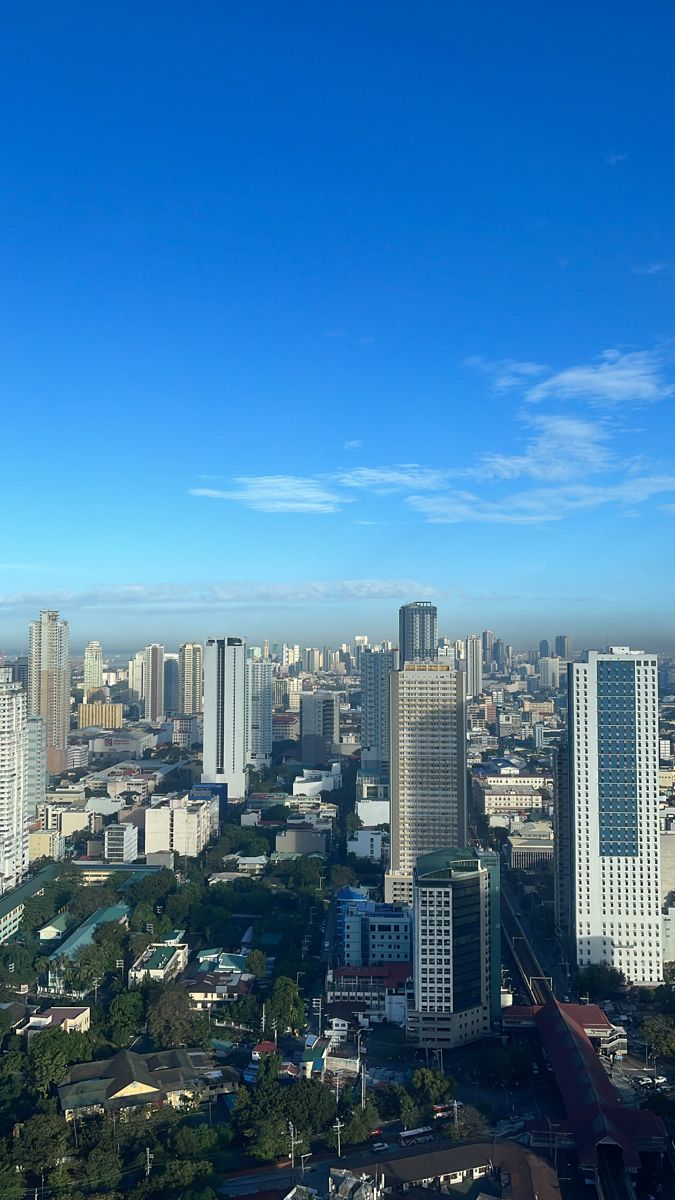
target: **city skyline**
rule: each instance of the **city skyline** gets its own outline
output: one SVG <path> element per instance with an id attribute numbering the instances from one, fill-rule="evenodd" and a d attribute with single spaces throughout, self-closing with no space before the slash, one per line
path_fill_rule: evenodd
<path id="1" fill-rule="evenodd" d="M 403 4 L 360 6 L 352 2 L 298 16 L 263 3 L 262 12 L 215 6 L 168 21 L 160 7 L 121 5 L 112 16 L 75 4 L 76 37 L 46 5 L 29 28 L 22 11 L 6 14 L 0 87 L 13 113 L 4 155 L 2 349 L 6 444 L 31 449 L 28 487 L 24 453 L 5 456 L 2 488 L 11 511 L 0 563 L 0 641 L 18 647 L 27 616 L 45 606 L 68 612 L 76 642 L 98 637 L 119 646 L 206 636 L 245 617 L 249 636 L 310 628 L 331 639 L 351 626 L 391 637 L 389 610 L 416 596 L 447 606 L 449 633 L 497 625 L 516 643 L 532 625 L 568 625 L 578 644 L 623 640 L 669 650 L 674 569 L 664 553 L 675 528 L 675 472 L 664 442 L 675 398 L 671 212 L 673 95 L 666 88 L 675 14 L 637 15 L 629 28 L 599 6 L 567 5 L 564 12 L 426 3 L 414 18 Z M 64 540 L 65 486 L 86 462 L 86 485 L 71 488 L 78 536 Z M 158 471 L 133 470 L 134 447 L 151 448 Z"/>

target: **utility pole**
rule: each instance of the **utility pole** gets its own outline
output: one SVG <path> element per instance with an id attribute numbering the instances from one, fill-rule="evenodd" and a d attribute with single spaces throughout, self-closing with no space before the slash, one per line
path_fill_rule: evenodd
<path id="1" fill-rule="evenodd" d="M 340 1158 L 341 1156 L 341 1131 L 345 1124 L 338 1118 L 334 1124 L 333 1128 L 336 1132 L 337 1136 L 337 1157 Z"/>
<path id="2" fill-rule="evenodd" d="M 296 1136 L 296 1130 L 294 1124 L 289 1121 L 287 1125 L 290 1137 L 291 1151 L 291 1168 L 293 1173 L 295 1169 L 295 1153 L 296 1147 L 302 1139 L 297 1137 Z"/>
<path id="3" fill-rule="evenodd" d="M 301 1178 L 304 1183 L 305 1167 L 305 1161 L 311 1156 L 311 1152 L 307 1152 L 300 1155 L 301 1167 Z"/>
<path id="4" fill-rule="evenodd" d="M 458 1124 L 458 1103 L 455 1098 L 452 1103 L 453 1103 L 454 1115 L 454 1120 L 455 1130 L 457 1130 Z"/>
<path id="5" fill-rule="evenodd" d="M 340 1086 L 341 1072 L 337 1070 L 336 1075 L 335 1090 L 335 1094 L 336 1104 L 339 1100 L 339 1092 Z"/>
<path id="6" fill-rule="evenodd" d="M 145 1173 L 146 1179 L 149 1178 L 151 1170 L 153 1159 L 153 1155 L 147 1145 L 145 1149 L 146 1156 Z"/>
<path id="7" fill-rule="evenodd" d="M 361 1066 L 361 1109 L 364 1110 L 366 1106 L 366 1066 L 365 1059 L 362 1059 Z"/>

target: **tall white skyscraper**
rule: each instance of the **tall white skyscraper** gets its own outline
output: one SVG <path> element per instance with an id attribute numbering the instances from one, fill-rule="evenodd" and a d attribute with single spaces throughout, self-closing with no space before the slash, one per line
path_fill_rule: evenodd
<path id="1" fill-rule="evenodd" d="M 181 696 L 181 713 L 188 715 L 197 715 L 203 712 L 203 648 L 201 643 L 184 643 L 179 650 L 179 665 Z"/>
<path id="2" fill-rule="evenodd" d="M 28 707 L 30 715 L 40 715 L 45 723 L 47 759 L 48 772 L 57 773 L 67 770 L 67 743 L 70 721 L 70 685 L 69 630 L 67 621 L 61 620 L 58 611 L 42 610 L 38 620 L 31 621 L 29 633 L 29 686 Z"/>
<path id="3" fill-rule="evenodd" d="M 270 765 L 272 756 L 273 672 L 272 663 L 261 658 L 254 658 L 247 661 L 247 739 L 246 762 L 255 768 L 265 768 Z"/>
<path id="4" fill-rule="evenodd" d="M 149 644 L 144 651 L 143 674 L 143 696 L 145 704 L 145 719 L 154 722 L 158 721 L 165 715 L 164 692 L 164 646 L 160 644 Z"/>
<path id="5" fill-rule="evenodd" d="M 465 647 L 466 671 L 466 693 L 468 698 L 479 696 L 482 691 L 482 675 L 483 653 L 482 640 L 479 635 L 472 634 L 467 637 Z"/>
<path id="6" fill-rule="evenodd" d="M 399 655 L 401 668 L 407 661 L 422 661 L 435 659 L 438 646 L 437 607 L 428 601 L 418 601 L 403 605 L 399 610 Z"/>
<path id="7" fill-rule="evenodd" d="M 391 676 L 391 867 L 385 878 L 385 900 L 412 902 L 412 872 L 418 856 L 442 847 L 451 848 L 464 846 L 466 839 L 467 802 L 466 785 L 466 715 L 464 674 L 439 661 L 432 663 L 409 663 Z"/>
<path id="8" fill-rule="evenodd" d="M 91 692 L 98 690 L 103 686 L 103 651 L 100 641 L 92 640 L 86 645 L 84 653 L 84 698 L 86 702 Z"/>
<path id="9" fill-rule="evenodd" d="M 245 638 L 226 636 L 207 639 L 204 656 L 204 702 L 203 783 L 227 783 L 228 799 L 240 799 L 246 795 L 246 693 L 247 675 Z"/>
<path id="10" fill-rule="evenodd" d="M 390 718 L 390 673 L 398 669 L 398 651 L 366 647 L 361 652 L 361 768 L 363 772 L 377 773 L 384 782 L 388 781 L 391 749 Z"/>
<path id="11" fill-rule="evenodd" d="M 144 681 L 145 651 L 138 651 L 133 658 L 129 660 L 128 669 L 128 682 L 129 704 L 138 704 L 143 700 L 144 694 Z"/>
<path id="12" fill-rule="evenodd" d="M 632 983 L 657 983 L 662 977 L 658 798 L 659 788 L 657 656 L 619 646 L 604 652 L 592 651 L 569 668 L 569 771 L 560 773 L 567 793 L 557 796 L 563 809 L 557 828 L 566 832 L 557 861 L 558 870 L 569 874 L 569 880 L 559 881 L 557 894 L 568 898 L 559 908 L 559 915 L 568 907 L 570 940 L 579 968 L 604 961 L 623 972 Z"/>
<path id="13" fill-rule="evenodd" d="M 28 841 L 25 784 L 27 745 L 27 705 L 26 696 L 21 684 L 13 680 L 11 667 L 0 667 L 0 893 L 16 886 L 28 871 Z"/>

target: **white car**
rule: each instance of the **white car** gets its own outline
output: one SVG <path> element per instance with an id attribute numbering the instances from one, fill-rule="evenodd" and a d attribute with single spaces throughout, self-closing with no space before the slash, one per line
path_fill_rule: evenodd
<path id="1" fill-rule="evenodd" d="M 384 1142 L 378 1142 L 373 1144 L 371 1148 L 373 1152 L 379 1153 L 387 1151 L 389 1148 L 389 1144 Z"/>

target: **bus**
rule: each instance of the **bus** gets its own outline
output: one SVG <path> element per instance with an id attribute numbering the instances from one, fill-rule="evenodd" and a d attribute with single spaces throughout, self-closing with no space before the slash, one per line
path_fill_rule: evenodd
<path id="1" fill-rule="evenodd" d="M 420 1144 L 434 1140 L 435 1134 L 431 1126 L 426 1126 L 410 1130 L 404 1130 L 399 1135 L 399 1144 L 404 1147 Z"/>

